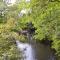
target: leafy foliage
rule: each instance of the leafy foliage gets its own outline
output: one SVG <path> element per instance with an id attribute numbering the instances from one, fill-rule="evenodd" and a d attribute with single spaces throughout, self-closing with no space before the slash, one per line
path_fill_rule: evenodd
<path id="1" fill-rule="evenodd" d="M 26 36 L 22 35 L 19 36 L 17 32 L 15 31 L 20 31 L 24 29 L 30 27 L 26 25 L 28 24 L 27 23 L 33 22 L 32 23 L 34 28 L 35 27 L 36 28 L 35 32 L 34 39 L 39 40 L 41 41 L 47 37 L 49 39 L 47 40 L 52 40 L 53 41 L 52 45 L 52 49 L 53 47 L 56 51 L 57 56 L 60 57 L 60 2 L 56 1 L 52 2 L 48 0 L 30 0 L 32 1 L 28 3 L 23 0 L 23 1 L 18 4 L 8 7 L 5 5 L 4 7 L 4 3 L 0 3 L 1 4 L 0 9 L 0 13 L 1 11 L 0 16 L 0 47 L 1 45 L 0 49 L 1 51 L 0 50 L 1 55 L 0 53 L 1 56 L 5 51 L 8 51 L 9 54 L 9 51 L 12 55 L 12 51 L 11 50 L 10 52 L 11 48 L 12 50 L 15 44 L 15 40 L 14 39 L 18 40 L 22 39 L 20 40 L 25 41 L 26 40 Z M 3 14 L 1 13 L 4 12 Z M 12 58 L 13 60 L 13 57 Z"/>

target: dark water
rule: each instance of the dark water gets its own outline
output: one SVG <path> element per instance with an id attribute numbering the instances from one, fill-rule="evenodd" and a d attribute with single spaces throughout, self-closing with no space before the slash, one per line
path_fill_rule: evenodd
<path id="1" fill-rule="evenodd" d="M 45 46 L 42 44 L 37 43 L 39 44 L 35 44 L 34 43 L 33 48 L 35 52 L 35 58 L 38 60 L 54 60 L 54 57 L 50 48 L 48 47 L 50 46 Z"/>
<path id="2" fill-rule="evenodd" d="M 55 60 L 54 56 L 49 46 L 44 45 L 39 43 L 31 43 L 33 44 L 27 43 L 22 43 L 18 41 L 16 41 L 18 49 L 22 52 L 22 59 L 19 60 Z"/>

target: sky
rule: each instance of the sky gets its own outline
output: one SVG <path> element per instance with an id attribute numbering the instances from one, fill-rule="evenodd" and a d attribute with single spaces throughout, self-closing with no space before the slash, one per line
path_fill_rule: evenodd
<path id="1" fill-rule="evenodd" d="M 17 0 L 2 0 L 5 1 L 8 6 L 11 6 L 15 4 Z M 26 2 L 30 2 L 30 0 L 25 0 Z"/>

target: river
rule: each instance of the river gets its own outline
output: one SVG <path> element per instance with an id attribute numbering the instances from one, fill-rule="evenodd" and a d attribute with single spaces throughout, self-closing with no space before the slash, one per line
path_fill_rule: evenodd
<path id="1" fill-rule="evenodd" d="M 55 60 L 55 59 L 50 47 L 39 43 L 23 43 L 17 40 L 16 42 L 18 50 L 20 50 L 22 53 L 22 58 L 19 60 Z"/>

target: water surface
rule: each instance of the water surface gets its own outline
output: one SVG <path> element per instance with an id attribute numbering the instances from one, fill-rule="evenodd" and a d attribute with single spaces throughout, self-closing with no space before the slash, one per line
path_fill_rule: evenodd
<path id="1" fill-rule="evenodd" d="M 16 40 L 17 46 L 17 47 L 22 53 L 22 57 L 23 59 L 21 60 L 54 60 L 54 57 L 50 48 L 48 47 L 50 46 L 46 46 L 42 44 L 38 43 L 39 44 L 34 43 L 30 44 L 31 43 L 24 43 L 17 41 Z"/>

